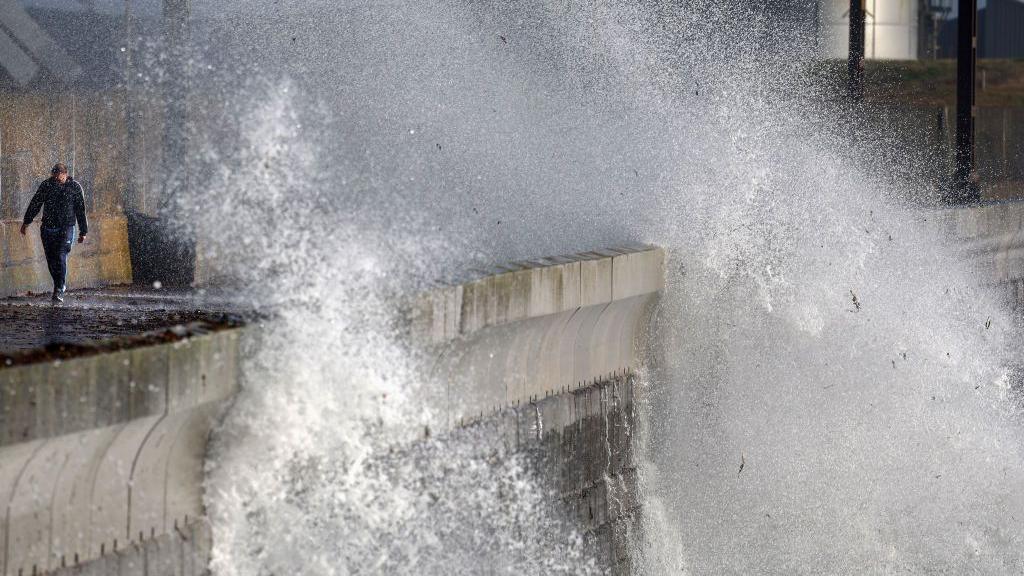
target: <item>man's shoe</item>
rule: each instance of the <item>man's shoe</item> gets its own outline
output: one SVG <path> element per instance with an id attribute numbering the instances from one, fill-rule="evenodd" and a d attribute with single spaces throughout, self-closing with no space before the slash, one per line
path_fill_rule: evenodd
<path id="1" fill-rule="evenodd" d="M 54 292 L 51 299 L 53 303 L 63 303 L 64 301 L 63 294 L 58 292 Z"/>

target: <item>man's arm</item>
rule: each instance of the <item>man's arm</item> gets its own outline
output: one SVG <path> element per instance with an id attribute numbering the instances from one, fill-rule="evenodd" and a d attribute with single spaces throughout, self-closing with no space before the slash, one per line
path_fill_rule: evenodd
<path id="1" fill-rule="evenodd" d="M 45 196 L 44 190 L 45 182 L 39 185 L 39 187 L 31 200 L 24 216 L 23 223 L 20 231 L 23 236 L 26 232 L 27 228 L 38 214 L 42 207 L 44 202 Z"/>
<path id="2" fill-rule="evenodd" d="M 79 231 L 79 243 L 83 242 L 88 232 L 88 224 L 85 210 L 84 197 L 84 193 L 82 187 L 76 182 L 76 192 L 74 196 L 74 209 Z"/>

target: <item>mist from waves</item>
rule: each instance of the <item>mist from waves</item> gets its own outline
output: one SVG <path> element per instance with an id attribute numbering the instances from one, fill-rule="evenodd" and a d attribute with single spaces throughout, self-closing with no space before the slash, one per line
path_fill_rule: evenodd
<path id="1" fill-rule="evenodd" d="M 668 251 L 668 287 L 657 314 L 645 379 L 644 526 L 634 553 L 642 573 L 1019 572 L 1024 505 L 1019 416 L 1011 400 L 1006 367 L 1017 338 L 1013 320 L 955 256 L 916 203 L 929 194 L 912 177 L 916 155 L 898 147 L 899 137 L 833 121 L 855 113 L 833 102 L 812 73 L 812 33 L 737 1 L 517 0 L 495 6 L 459 1 L 411 0 L 390 2 L 215 3 L 197 26 L 191 166 L 204 186 L 180 206 L 207 252 L 239 286 L 239 298 L 272 317 L 247 345 L 244 389 L 217 432 L 208 467 L 207 502 L 215 534 L 215 574 L 496 573 L 600 573 L 591 544 L 553 504 L 557 499 L 525 455 L 508 454 L 486 433 L 442 435 L 436 395 L 444 386 L 421 373 L 395 318 L 395 301 L 475 266 L 631 242 L 657 243 Z"/>

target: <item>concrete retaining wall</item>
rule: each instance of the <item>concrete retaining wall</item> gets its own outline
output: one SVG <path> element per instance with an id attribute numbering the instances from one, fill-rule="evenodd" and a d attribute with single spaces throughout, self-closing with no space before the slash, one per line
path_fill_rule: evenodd
<path id="1" fill-rule="evenodd" d="M 464 284 L 438 289 L 423 296 L 413 308 L 413 338 L 424 344 L 431 359 L 429 369 L 438 381 L 445 382 L 449 426 L 455 425 L 505 407 L 569 391 L 629 373 L 639 362 L 637 339 L 649 316 L 650 306 L 664 285 L 664 252 L 658 247 L 636 246 L 521 263 L 489 273 Z"/>
<path id="2" fill-rule="evenodd" d="M 39 573 L 125 575 L 193 574 L 209 558 L 210 544 L 202 516 L 202 466 L 208 433 L 220 406 L 238 389 L 238 329 L 195 336 L 177 343 L 128 349 L 69 360 L 0 368 L 0 502 L 7 502 L 0 529 L 3 556 L 0 576 Z M 632 394 L 622 387 L 639 362 L 638 339 L 663 283 L 664 253 L 658 248 L 639 246 L 522 263 L 489 271 L 465 283 L 432 291 L 414 302 L 409 330 L 429 355 L 428 369 L 445 384 L 449 424 L 455 427 L 507 407 L 520 416 L 530 413 L 563 478 L 562 498 L 601 541 L 609 562 L 624 566 L 617 519 L 635 516 L 632 511 L 611 513 L 609 491 L 631 486 L 629 464 L 617 455 L 625 448 L 610 440 L 622 431 L 623 407 L 632 405 Z M 627 501 L 616 491 L 615 502 Z"/>
<path id="3" fill-rule="evenodd" d="M 106 286 L 114 284 L 131 283 L 132 278 L 128 245 L 126 218 L 119 216 L 95 216 L 90 219 L 90 229 L 86 244 L 75 244 L 69 259 L 68 287 L 72 288 Z M 25 237 L 20 234 L 20 221 L 0 221 L 0 297 L 22 294 L 29 291 L 46 293 L 52 290 L 52 281 L 49 275 L 39 235 L 38 217 Z"/>
<path id="4" fill-rule="evenodd" d="M 174 343 L 137 348 L 57 362 L 31 364 L 0 369 L 0 502 L 6 503 L 0 531 L 3 576 L 14 576 L 53 571 L 98 559 L 116 566 L 156 561 L 159 550 L 172 550 L 162 563 L 178 554 L 183 561 L 210 548 L 178 545 L 168 535 L 191 533 L 203 513 L 201 486 L 207 436 L 223 401 L 238 389 L 238 328 L 196 336 Z M 180 567 L 147 574 L 182 574 Z M 142 574 L 142 572 L 100 572 L 104 574 Z M 162 545 L 149 543 L 164 536 Z M 136 557 L 133 550 L 149 555 Z"/>

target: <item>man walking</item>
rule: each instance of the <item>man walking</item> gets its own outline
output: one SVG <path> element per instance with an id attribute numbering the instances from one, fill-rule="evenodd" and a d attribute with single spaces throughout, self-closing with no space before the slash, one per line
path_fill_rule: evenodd
<path id="1" fill-rule="evenodd" d="M 78 228 L 78 243 L 84 243 L 88 229 L 85 211 L 84 194 L 80 184 L 68 176 L 67 167 L 61 162 L 53 167 L 50 178 L 41 184 L 31 200 L 25 214 L 20 231 L 24 236 L 28 227 L 42 208 L 41 238 L 50 274 L 53 281 L 53 289 L 52 300 L 56 303 L 63 302 L 63 297 L 66 287 L 67 259 L 73 245 L 76 221 Z"/>

